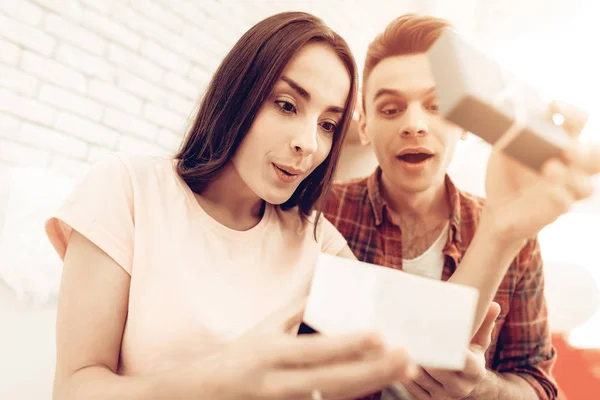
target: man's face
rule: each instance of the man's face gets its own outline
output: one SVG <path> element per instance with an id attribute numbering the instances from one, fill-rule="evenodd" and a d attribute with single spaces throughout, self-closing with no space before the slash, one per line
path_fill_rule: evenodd
<path id="1" fill-rule="evenodd" d="M 364 99 L 366 115 L 361 115 L 360 132 L 363 142 L 372 142 L 382 172 L 384 184 L 390 185 L 393 191 L 415 194 L 444 184 L 444 177 L 453 155 L 456 144 L 462 133 L 462 129 L 438 116 L 435 84 L 426 54 L 396 56 L 384 59 L 372 71 L 365 84 Z"/>

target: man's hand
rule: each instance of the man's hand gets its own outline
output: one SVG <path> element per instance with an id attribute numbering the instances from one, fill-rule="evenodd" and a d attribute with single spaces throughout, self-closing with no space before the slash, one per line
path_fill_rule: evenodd
<path id="1" fill-rule="evenodd" d="M 552 159 L 546 162 L 539 173 L 530 169 L 505 155 L 497 149 L 493 149 L 489 159 L 486 180 L 486 204 L 483 215 L 493 221 L 492 225 L 497 227 L 499 239 L 509 244 L 513 242 L 522 242 L 535 236 L 543 228 L 568 211 L 574 202 L 589 197 L 594 189 L 590 178 L 600 172 L 600 148 L 591 144 L 581 144 L 577 139 L 585 123 L 587 115 L 574 107 L 564 103 L 554 102 L 551 106 L 552 112 L 558 112 L 565 117 L 563 128 L 573 139 L 572 143 L 560 159 Z"/>
<path id="2" fill-rule="evenodd" d="M 492 301 L 489 307 L 484 322 L 471 341 L 467 355 L 465 367 L 462 371 L 453 371 L 419 368 L 418 374 L 411 382 L 402 382 L 410 394 L 417 400 L 435 399 L 439 400 L 462 399 L 469 396 L 478 384 L 488 375 L 485 366 L 485 353 L 491 342 L 491 335 L 495 325 L 495 321 L 500 313 L 500 305 Z"/>

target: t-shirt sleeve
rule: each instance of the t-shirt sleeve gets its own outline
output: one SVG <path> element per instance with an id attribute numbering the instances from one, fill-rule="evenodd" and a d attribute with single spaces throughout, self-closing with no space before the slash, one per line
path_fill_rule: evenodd
<path id="1" fill-rule="evenodd" d="M 324 215 L 321 215 L 318 222 L 317 231 L 318 242 L 321 244 L 321 252 L 333 255 L 337 255 L 347 244 L 346 240 L 342 235 Z"/>
<path id="2" fill-rule="evenodd" d="M 60 257 L 64 260 L 70 234 L 73 229 L 80 233 L 106 253 L 114 260 L 127 272 L 131 275 L 133 256 L 134 236 L 133 187 L 129 171 L 122 160 L 117 155 L 113 155 L 91 167 L 82 180 L 77 183 L 72 191 L 53 216 L 46 221 L 45 227 L 47 236 Z"/>

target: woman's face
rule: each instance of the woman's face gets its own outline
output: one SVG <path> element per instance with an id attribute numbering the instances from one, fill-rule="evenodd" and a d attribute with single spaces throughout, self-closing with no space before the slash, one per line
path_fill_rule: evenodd
<path id="1" fill-rule="evenodd" d="M 289 62 L 266 101 L 262 105 L 248 132 L 232 159 L 232 163 L 247 186 L 259 197 L 272 204 L 282 204 L 290 198 L 300 183 L 326 159 L 332 147 L 336 126 L 340 123 L 351 86 L 351 78 L 345 66 L 336 53 L 328 45 L 320 43 L 311 43 L 302 47 Z"/>

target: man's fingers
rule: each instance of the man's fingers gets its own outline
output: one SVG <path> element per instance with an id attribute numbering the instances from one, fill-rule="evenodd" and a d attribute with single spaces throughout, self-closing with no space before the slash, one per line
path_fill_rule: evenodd
<path id="1" fill-rule="evenodd" d="M 562 214 L 568 212 L 578 197 L 585 194 L 585 185 L 590 184 L 580 175 L 581 182 L 576 182 L 572 174 L 573 167 L 570 167 L 557 160 L 551 160 L 542 165 L 542 174 L 545 180 L 544 182 L 539 182 L 546 187 L 546 195 L 545 202 L 552 205 Z"/>
<path id="2" fill-rule="evenodd" d="M 499 304 L 495 302 L 491 302 L 489 306 L 484 320 L 482 324 L 478 330 L 473 337 L 471 343 L 479 345 L 484 351 L 489 346 L 491 339 L 491 335 L 495 325 L 495 322 L 499 314 L 501 309 Z"/>
<path id="3" fill-rule="evenodd" d="M 578 168 L 571 166 L 568 171 L 567 188 L 576 200 L 582 200 L 592 195 L 594 189 L 592 181 L 590 176 L 582 171 Z"/>
<path id="4" fill-rule="evenodd" d="M 555 100 L 549 104 L 549 107 L 551 114 L 559 114 L 563 116 L 564 120 L 561 126 L 572 137 L 578 137 L 582 131 L 586 124 L 589 116 L 586 111 L 569 103 Z"/>
<path id="5" fill-rule="evenodd" d="M 477 381 L 482 379 L 486 372 L 485 367 L 485 359 L 482 357 L 477 357 L 477 355 L 471 351 L 469 351 L 466 356 L 465 365 L 464 369 L 457 374 L 466 380 L 470 380 Z"/>
<path id="6" fill-rule="evenodd" d="M 479 383 L 485 373 L 477 363 L 475 359 L 472 357 L 467 362 L 465 369 L 462 371 L 452 371 L 436 369 L 428 369 L 427 373 L 443 387 L 443 392 L 430 392 L 434 398 L 437 398 L 445 396 L 453 398 L 463 398 L 467 396 L 471 393 L 475 385 Z"/>
<path id="7" fill-rule="evenodd" d="M 488 308 L 488 312 L 486 316 L 486 320 L 488 320 L 490 325 L 494 323 L 498 317 L 501 311 L 501 307 L 499 303 L 492 301 L 489 306 Z"/>
<path id="8" fill-rule="evenodd" d="M 412 395 L 415 400 L 425 400 L 434 399 L 431 395 L 427 390 L 423 388 L 417 383 L 413 380 L 412 380 L 406 384 L 405 387 L 408 392 Z"/>
<path id="9" fill-rule="evenodd" d="M 456 379 L 459 374 L 459 371 L 455 371 L 439 369 L 431 368 L 426 370 L 429 375 L 433 379 L 437 382 L 442 386 L 444 386 L 448 383 Z"/>
<path id="10" fill-rule="evenodd" d="M 443 394 L 444 388 L 443 384 L 441 383 L 429 374 L 428 371 L 422 368 L 419 368 L 419 372 L 413 381 L 420 387 L 426 391 L 434 398 L 438 395 Z"/>
<path id="11" fill-rule="evenodd" d="M 581 143 L 574 140 L 564 153 L 564 157 L 568 164 L 580 169 L 584 172 L 590 175 L 595 175 L 600 173 L 600 145 L 589 143 Z"/>

